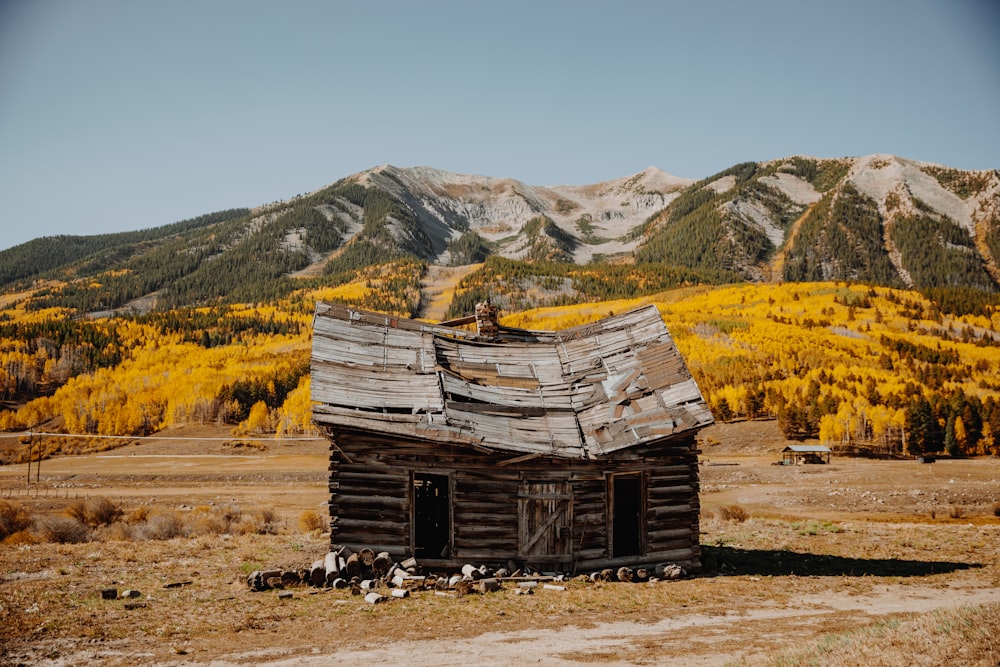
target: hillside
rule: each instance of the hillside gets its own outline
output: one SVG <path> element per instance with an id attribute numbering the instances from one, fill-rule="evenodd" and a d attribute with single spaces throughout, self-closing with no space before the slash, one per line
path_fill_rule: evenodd
<path id="1" fill-rule="evenodd" d="M 1000 283 L 1000 176 L 997 171 L 966 172 L 887 155 L 822 160 L 799 156 L 758 163 L 743 163 L 696 182 L 651 168 L 630 176 L 592 185 L 533 186 L 511 179 L 457 174 L 427 167 L 404 168 L 382 166 L 347 177 L 307 195 L 253 209 L 223 211 L 155 229 L 120 234 L 43 238 L 0 252 L 0 291 L 33 291 L 32 308 L 63 307 L 96 314 L 284 299 L 299 289 L 348 285 L 360 270 L 402 259 L 426 266 L 463 266 L 497 259 L 454 290 L 453 312 L 489 292 L 510 309 L 639 294 L 695 283 L 844 280 L 913 289 L 962 288 L 994 292 Z M 424 312 L 418 297 L 412 312 Z"/>
<path id="2" fill-rule="evenodd" d="M 735 271 L 748 281 L 778 281 L 851 280 L 906 288 L 964 287 L 994 292 L 1000 282 L 1000 175 L 997 171 L 965 172 L 887 155 L 874 155 L 863 158 L 830 160 L 796 157 L 761 163 L 744 163 L 690 186 L 646 227 L 647 240 L 636 253 L 637 262 L 654 261 Z"/>

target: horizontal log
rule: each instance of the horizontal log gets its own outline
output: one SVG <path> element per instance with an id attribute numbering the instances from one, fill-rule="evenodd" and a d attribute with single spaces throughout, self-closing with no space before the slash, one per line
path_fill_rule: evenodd
<path id="1" fill-rule="evenodd" d="M 455 520 L 456 526 L 463 525 L 489 525 L 504 528 L 516 527 L 518 524 L 517 517 L 513 512 L 501 513 L 494 512 L 490 513 L 468 512 L 463 508 L 462 509 L 455 507 L 453 516 Z"/>
<path id="2" fill-rule="evenodd" d="M 681 529 L 693 529 L 693 524 L 692 515 L 679 515 L 677 516 L 664 517 L 647 521 L 648 526 L 650 531 Z"/>
<path id="3" fill-rule="evenodd" d="M 459 497 L 457 493 L 454 498 L 454 510 L 456 517 L 460 513 L 464 516 L 478 515 L 498 517 L 498 511 L 510 505 L 509 498 L 512 496 L 507 496 L 508 500 L 504 502 L 488 501 L 482 501 L 477 498 L 471 501 L 467 496 Z"/>
<path id="4" fill-rule="evenodd" d="M 684 504 L 682 505 L 673 505 L 660 507 L 650 508 L 647 512 L 648 515 L 655 519 L 662 517 L 668 516 L 690 514 L 692 513 L 692 508 L 690 504 Z"/>
<path id="5" fill-rule="evenodd" d="M 410 516 L 409 512 L 391 511 L 354 507 L 335 515 L 338 521 L 344 517 L 349 517 L 349 521 L 356 521 L 360 523 L 366 523 L 370 525 L 393 524 L 409 524 L 410 520 Z"/>
<path id="6" fill-rule="evenodd" d="M 649 489 L 649 503 L 655 505 L 678 504 L 690 504 L 697 497 L 697 493 L 693 488 L 681 489 L 676 491 L 660 488 L 662 489 Z"/>
<path id="7" fill-rule="evenodd" d="M 603 557 L 607 555 L 607 547 L 601 548 L 581 549 L 575 554 L 578 561 L 582 561 L 591 560 Z"/>
<path id="8" fill-rule="evenodd" d="M 517 526 L 463 525 L 456 525 L 454 529 L 455 540 L 466 539 L 486 539 L 491 537 L 497 539 L 516 541 L 518 538 Z"/>
<path id="9" fill-rule="evenodd" d="M 676 539 L 653 542 L 651 541 L 648 542 L 648 548 L 657 552 L 668 551 L 690 548 L 694 541 L 691 537 L 684 539 Z"/>
<path id="10" fill-rule="evenodd" d="M 341 466 L 338 478 L 344 481 L 352 481 L 359 480 L 367 482 L 376 482 L 380 481 L 389 482 L 398 482 L 407 483 L 409 480 L 409 475 L 404 472 L 391 472 L 387 471 L 367 472 L 363 472 L 351 469 L 347 466 Z"/>
<path id="11" fill-rule="evenodd" d="M 412 550 L 409 538 L 403 539 L 395 536 L 372 532 L 358 531 L 343 532 L 345 533 L 334 532 L 331 539 L 335 539 L 340 543 L 348 545 L 355 545 L 359 548 L 369 543 L 377 543 L 384 551 L 406 553 L 410 553 Z"/>
<path id="12" fill-rule="evenodd" d="M 368 496 L 360 495 L 349 495 L 342 493 L 337 493 L 336 499 L 341 508 L 358 506 L 372 508 L 388 508 L 405 511 L 409 509 L 409 501 L 405 496 L 401 497 L 388 496 L 384 495 L 372 495 Z"/>
<path id="13" fill-rule="evenodd" d="M 486 562 L 486 563 L 516 559 L 517 555 L 516 548 L 494 549 L 483 549 L 470 546 L 466 548 L 457 545 L 453 550 L 452 560 L 461 564 L 468 562 Z"/>
<path id="14" fill-rule="evenodd" d="M 577 571 L 611 567 L 649 565 L 654 565 L 660 563 L 665 563 L 689 561 L 696 559 L 697 555 L 692 548 L 682 548 L 674 550 L 654 552 L 639 556 L 614 558 L 606 558 L 580 559 L 577 563 Z"/>

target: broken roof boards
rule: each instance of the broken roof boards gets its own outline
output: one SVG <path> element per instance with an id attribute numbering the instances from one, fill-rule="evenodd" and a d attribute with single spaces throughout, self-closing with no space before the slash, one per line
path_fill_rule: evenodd
<path id="1" fill-rule="evenodd" d="M 627 448 L 691 433 L 712 423 L 712 416 L 654 305 L 648 306 L 559 332 L 531 331 L 501 327 L 490 343 L 467 331 L 321 302 L 315 314 L 312 365 L 313 418 L 317 424 L 499 451 L 567 458 L 594 459 Z"/>

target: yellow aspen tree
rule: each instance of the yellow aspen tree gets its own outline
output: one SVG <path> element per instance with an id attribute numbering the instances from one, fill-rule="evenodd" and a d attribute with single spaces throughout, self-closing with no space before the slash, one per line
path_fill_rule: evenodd
<path id="1" fill-rule="evenodd" d="M 288 394 L 285 401 L 279 410 L 279 422 L 276 435 L 306 433 L 312 431 L 312 406 L 309 376 L 305 376 L 300 379 L 297 387 Z"/>
<path id="2" fill-rule="evenodd" d="M 266 404 L 262 401 L 258 401 L 251 408 L 247 419 L 240 423 L 234 431 L 238 431 L 241 434 L 256 434 L 263 433 L 270 430 L 270 411 Z"/>
<path id="3" fill-rule="evenodd" d="M 820 418 L 819 431 L 819 437 L 822 442 L 827 443 L 833 443 L 841 441 L 843 437 L 843 431 L 842 426 L 836 415 L 829 414 L 825 414 Z"/>

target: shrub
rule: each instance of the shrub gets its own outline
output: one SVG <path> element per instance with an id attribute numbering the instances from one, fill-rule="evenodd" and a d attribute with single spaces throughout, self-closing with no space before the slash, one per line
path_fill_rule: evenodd
<path id="1" fill-rule="evenodd" d="M 127 523 L 118 521 L 101 529 L 98 535 L 100 539 L 108 541 L 131 541 L 134 537 L 134 528 Z"/>
<path id="2" fill-rule="evenodd" d="M 240 521 L 242 517 L 242 511 L 239 506 L 226 504 L 219 507 L 216 510 L 221 519 L 225 521 L 230 526 Z"/>
<path id="3" fill-rule="evenodd" d="M 130 524 L 139 524 L 144 522 L 149 518 L 150 512 L 149 508 L 145 506 L 138 506 L 131 511 L 125 518 L 125 521 Z"/>
<path id="4" fill-rule="evenodd" d="M 35 534 L 25 529 L 10 534 L 3 539 L 2 544 L 10 546 L 31 545 L 37 544 L 41 541 Z"/>
<path id="5" fill-rule="evenodd" d="M 725 520 L 735 521 L 740 523 L 745 521 L 750 517 L 747 511 L 739 505 L 727 505 L 719 508 L 720 516 Z"/>
<path id="6" fill-rule="evenodd" d="M 110 525 L 119 519 L 123 513 L 121 509 L 107 498 L 99 497 L 94 499 L 76 500 L 65 508 L 64 514 L 85 524 L 91 528 Z"/>
<path id="7" fill-rule="evenodd" d="M 244 534 L 258 534 L 262 535 L 271 534 L 278 534 L 280 526 L 276 512 L 270 508 L 264 508 L 254 512 L 252 516 L 244 517 L 237 527 L 237 532 Z"/>
<path id="8" fill-rule="evenodd" d="M 965 514 L 965 508 L 960 505 L 952 505 L 949 511 L 949 517 L 953 519 L 959 519 L 964 518 Z"/>
<path id="9" fill-rule="evenodd" d="M 993 515 L 996 517 L 1000 517 L 1000 501 L 997 502 L 993 504 Z"/>
<path id="10" fill-rule="evenodd" d="M 212 511 L 207 508 L 196 508 L 191 518 L 193 524 L 192 529 L 193 534 L 200 535 L 219 535 L 227 533 L 230 529 L 230 523 L 224 516 Z"/>
<path id="11" fill-rule="evenodd" d="M 298 520 L 299 528 L 304 532 L 319 531 L 323 531 L 325 527 L 325 522 L 318 512 L 311 510 L 304 510 L 299 516 Z"/>
<path id="12" fill-rule="evenodd" d="M 58 543 L 79 543 L 88 541 L 90 537 L 90 530 L 87 525 L 72 517 L 55 515 L 47 517 L 39 522 L 39 533 L 43 541 Z"/>
<path id="13" fill-rule="evenodd" d="M 185 523 L 183 516 L 179 512 L 172 510 L 160 510 L 150 514 L 145 522 L 135 527 L 135 535 L 137 539 L 150 540 L 166 540 L 174 538 L 187 536 L 191 531 Z"/>
<path id="14" fill-rule="evenodd" d="M 86 501 L 82 499 L 77 499 L 66 506 L 63 511 L 63 514 L 82 523 L 86 523 Z"/>
<path id="15" fill-rule="evenodd" d="M 19 502 L 4 500 L 0 500 L 0 541 L 13 534 L 26 530 L 31 526 L 33 522 L 32 518 L 26 509 Z"/>
<path id="16" fill-rule="evenodd" d="M 108 499 L 103 497 L 99 497 L 88 501 L 87 506 L 87 518 L 86 523 L 93 527 L 110 525 L 116 521 L 122 516 L 123 512 L 121 508 Z"/>

